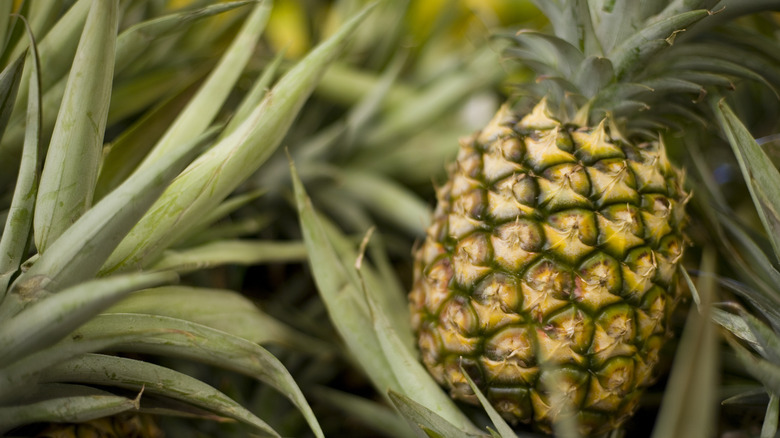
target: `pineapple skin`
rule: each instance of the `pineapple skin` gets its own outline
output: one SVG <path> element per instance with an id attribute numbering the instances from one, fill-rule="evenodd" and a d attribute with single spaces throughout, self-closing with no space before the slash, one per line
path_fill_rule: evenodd
<path id="1" fill-rule="evenodd" d="M 683 253 L 686 194 L 681 186 L 682 173 L 670 164 L 662 144 L 656 141 L 634 145 L 610 138 L 603 122 L 594 128 L 564 125 L 549 116 L 544 98 L 527 116 L 520 118 L 504 105 L 485 129 L 462 141 L 457 159 L 449 170 L 449 180 L 437 190 L 438 203 L 425 240 L 415 252 L 413 287 L 408 298 L 422 360 L 431 374 L 457 400 L 478 403 L 461 370 L 465 370 L 501 415 L 513 424 L 523 422 L 549 434 L 553 423 L 569 413 L 583 435 L 599 434 L 618 427 L 636 409 L 642 390 L 653 382 L 661 348 L 672 335 L 669 318 L 683 295 L 677 268 Z"/>

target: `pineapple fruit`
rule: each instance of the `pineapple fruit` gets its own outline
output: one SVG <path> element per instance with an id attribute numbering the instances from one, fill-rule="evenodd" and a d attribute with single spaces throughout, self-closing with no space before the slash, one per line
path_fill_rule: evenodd
<path id="1" fill-rule="evenodd" d="M 422 360 L 431 374 L 455 399 L 476 404 L 478 400 L 465 375 L 471 377 L 500 414 L 512 423 L 529 423 L 539 430 L 551 432 L 556 422 L 574 417 L 581 435 L 600 434 L 618 427 L 636 410 L 642 390 L 654 382 L 659 353 L 671 336 L 670 317 L 683 296 L 679 272 L 684 247 L 685 205 L 688 200 L 681 172 L 669 162 L 660 133 L 643 123 L 661 115 L 653 107 L 673 90 L 650 86 L 676 77 L 680 72 L 640 68 L 631 63 L 673 63 L 672 36 L 709 15 L 706 10 L 672 13 L 664 2 L 652 2 L 657 11 L 635 35 L 626 30 L 626 41 L 613 40 L 611 52 L 605 39 L 614 36 L 597 26 L 621 26 L 610 20 L 598 21 L 582 36 L 572 35 L 562 9 L 536 2 L 550 17 L 557 34 L 517 33 L 515 55 L 535 68 L 542 79 L 552 75 L 556 81 L 538 81 L 550 85 L 526 114 L 504 105 L 483 130 L 463 140 L 447 181 L 437 191 L 437 205 L 426 237 L 415 253 L 413 285 L 409 297 L 412 322 Z M 630 100 L 645 109 L 642 113 L 623 112 L 627 99 L 622 90 L 645 82 L 649 96 L 634 95 Z M 642 34 L 656 34 L 661 43 L 651 48 Z M 589 1 L 593 15 L 604 12 Z"/>
<path id="2" fill-rule="evenodd" d="M 577 412 L 585 435 L 614 428 L 633 412 L 642 389 L 653 381 L 653 369 L 670 332 L 669 317 L 681 296 L 677 270 L 682 254 L 686 196 L 679 171 L 670 164 L 659 141 L 634 144 L 611 138 L 604 121 L 594 128 L 563 124 L 549 115 L 543 99 L 530 114 L 519 117 L 504 106 L 484 130 L 462 141 L 457 161 L 451 168 L 449 180 L 437 192 L 438 203 L 428 235 L 416 253 L 413 289 L 410 294 L 413 323 L 424 363 L 436 379 L 447 387 L 455 398 L 476 403 L 476 398 L 462 373 L 466 372 L 481 385 L 499 412 L 512 421 L 533 422 L 547 432 L 566 404 L 553 402 L 557 390 Z"/>

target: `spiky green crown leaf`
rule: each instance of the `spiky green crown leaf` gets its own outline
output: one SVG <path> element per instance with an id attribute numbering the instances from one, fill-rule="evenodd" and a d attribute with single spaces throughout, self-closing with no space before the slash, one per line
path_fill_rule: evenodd
<path id="1" fill-rule="evenodd" d="M 567 0 L 546 1 L 534 0 L 534 4 L 549 18 L 553 30 L 552 34 L 522 30 L 511 37 L 515 45 L 507 50 L 508 54 L 536 73 L 538 79 L 535 83 L 519 85 L 520 95 L 533 97 L 529 104 L 544 96 L 559 119 L 584 125 L 591 125 L 608 116 L 619 122 L 625 134 L 672 125 L 681 120 L 700 118 L 696 113 L 702 109 L 696 106 L 711 88 L 732 89 L 736 81 L 747 79 L 763 84 L 776 94 L 772 84 L 780 71 L 778 59 L 768 48 L 773 46 L 753 27 L 744 27 L 733 21 L 721 26 L 721 16 L 729 9 L 730 15 L 751 12 L 751 8 L 735 8 L 728 2 L 714 0 L 633 2 L 600 0 L 595 1 Z"/>

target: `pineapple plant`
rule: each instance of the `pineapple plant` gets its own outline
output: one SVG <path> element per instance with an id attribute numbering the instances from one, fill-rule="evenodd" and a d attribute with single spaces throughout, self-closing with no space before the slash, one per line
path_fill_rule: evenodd
<path id="1" fill-rule="evenodd" d="M 458 401 L 482 405 L 500 436 L 514 436 L 529 428 L 565 436 L 600 435 L 622 427 L 643 400 L 641 395 L 657 378 L 660 353 L 672 340 L 672 318 L 691 285 L 681 266 L 684 257 L 697 258 L 699 249 L 682 251 L 700 236 L 686 237 L 690 184 L 667 155 L 668 148 L 678 164 L 695 149 L 723 143 L 740 121 L 727 115 L 731 104 L 750 109 L 750 99 L 734 100 L 743 90 L 760 87 L 763 93 L 775 86 L 777 61 L 767 47 L 775 47 L 770 26 L 763 24 L 764 39 L 755 37 L 752 18 L 734 20 L 749 13 L 771 9 L 775 4 L 724 2 L 578 2 L 533 2 L 548 16 L 553 34 L 532 31 L 511 33 L 504 63 L 515 62 L 533 71 L 536 79 L 515 85 L 513 97 L 484 128 L 462 140 L 449 174 L 439 181 L 429 229 L 420 226 L 426 216 L 384 187 L 382 200 L 404 208 L 379 208 L 379 183 L 355 204 L 347 203 L 372 180 L 351 173 L 361 165 L 403 181 L 403 173 L 428 166 L 426 143 L 413 143 L 402 171 L 377 161 L 371 154 L 380 155 L 383 143 L 369 133 L 353 139 L 355 151 L 335 158 L 341 167 L 328 170 L 344 186 L 327 194 L 304 154 L 292 150 L 298 206 L 312 271 L 335 327 L 364 372 L 388 402 L 413 426 L 433 436 L 480 436 L 484 420 L 463 415 L 474 411 L 441 398 L 440 386 Z M 700 437 L 712 432 L 718 351 L 709 317 L 724 323 L 724 314 L 709 308 L 712 300 L 694 293 L 698 302 L 682 339 L 685 347 L 674 367 L 669 388 L 676 401 L 664 401 L 661 420 L 655 436 L 683 436 L 685 412 L 696 412 Z M 361 214 L 383 212 L 376 222 L 406 227 L 420 234 L 407 310 L 399 310 L 397 281 L 388 277 L 386 262 L 376 255 L 387 235 L 375 232 L 365 245 L 366 257 L 313 207 L 321 206 L 341 222 L 359 217 L 344 228 L 359 233 L 354 224 L 372 225 Z M 712 270 L 710 253 L 703 254 L 701 271 Z M 731 318 L 729 327 L 745 338 L 744 327 Z M 401 209 L 409 211 L 407 223 L 390 216 Z M 713 290 L 703 275 L 698 287 Z M 697 392 L 703 399 L 684 404 Z"/>
<path id="2" fill-rule="evenodd" d="M 283 364 L 262 345 L 280 344 L 306 350 L 322 350 L 320 343 L 271 318 L 238 292 L 200 283 L 187 274 L 207 266 L 302 259 L 302 244 L 237 238 L 242 232 L 213 225 L 259 195 L 258 191 L 235 192 L 276 149 L 325 69 L 337 57 L 371 7 L 363 9 L 281 76 L 278 63 L 258 56 L 252 69 L 246 67 L 263 46 L 261 40 L 273 5 L 271 1 L 242 1 L 180 7 L 164 2 L 128 2 L 96 0 L 55 1 L 1 2 L 0 19 L 2 54 L 0 125 L 0 217 L 3 225 L 0 240 L 0 434 L 19 436 L 160 436 L 155 417 L 168 416 L 236 423 L 262 436 L 282 436 L 269 422 L 213 385 L 186 372 L 188 365 L 201 364 L 247 376 L 280 393 L 315 437 L 324 434 L 303 393 Z M 233 95 L 242 79 L 251 83 L 237 100 Z"/>
<path id="3" fill-rule="evenodd" d="M 636 408 L 642 389 L 653 383 L 661 349 L 672 335 L 670 319 L 683 294 L 678 269 L 683 256 L 686 194 L 681 171 L 670 164 L 660 135 L 637 130 L 644 117 L 657 118 L 650 103 L 645 112 L 629 115 L 620 111 L 626 97 L 615 91 L 629 84 L 660 83 L 679 74 L 674 69 L 660 74 L 624 64 L 628 53 L 643 53 L 634 63 L 648 62 L 663 46 L 646 51 L 647 40 L 615 39 L 610 46 L 596 37 L 620 32 L 620 28 L 605 30 L 594 24 L 591 35 L 577 36 L 578 40 L 565 40 L 571 24 L 554 36 L 520 32 L 516 38 L 525 50 L 514 50 L 520 62 L 542 62 L 550 53 L 539 53 L 541 43 L 561 52 L 555 65 L 541 64 L 539 75 L 554 70 L 555 86 L 525 114 L 504 105 L 486 128 L 463 140 L 447 181 L 437 191 L 438 204 L 425 240 L 415 254 L 414 284 L 410 294 L 412 321 L 425 367 L 459 400 L 478 402 L 464 374 L 468 372 L 503 416 L 514 422 L 532 423 L 548 433 L 563 414 L 574 412 L 583 435 L 603 433 L 619 426 Z M 657 18 L 647 31 L 670 36 L 710 14 L 705 9 Z M 649 98 L 662 100 L 666 90 L 655 86 Z M 610 16 L 601 26 L 617 25 Z M 651 59 L 663 64 L 663 53 Z"/>

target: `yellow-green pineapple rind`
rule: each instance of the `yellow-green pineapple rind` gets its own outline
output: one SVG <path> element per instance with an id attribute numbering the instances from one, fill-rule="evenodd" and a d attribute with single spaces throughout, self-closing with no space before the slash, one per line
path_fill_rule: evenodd
<path id="1" fill-rule="evenodd" d="M 457 400 L 477 402 L 461 371 L 461 366 L 473 378 L 501 414 L 510 421 L 528 423 L 547 432 L 565 405 L 576 413 L 582 434 L 600 433 L 615 428 L 635 410 L 641 391 L 652 382 L 659 352 L 670 334 L 668 319 L 680 298 L 677 269 L 683 250 L 682 228 L 687 194 L 682 190 L 680 172 L 668 162 L 662 143 L 654 141 L 633 145 L 610 138 L 603 122 L 594 128 L 564 125 L 549 116 L 543 99 L 532 112 L 520 119 L 504 106 L 484 130 L 463 141 L 447 182 L 437 191 L 438 203 L 426 240 L 415 253 L 414 285 L 408 298 L 423 361 L 432 374 Z M 563 396 L 567 403 L 553 403 Z"/>

